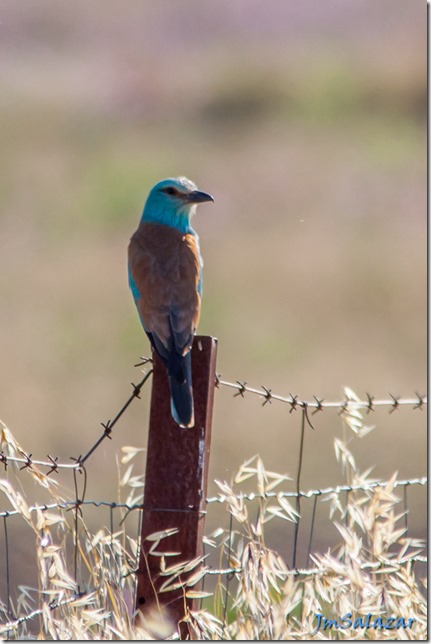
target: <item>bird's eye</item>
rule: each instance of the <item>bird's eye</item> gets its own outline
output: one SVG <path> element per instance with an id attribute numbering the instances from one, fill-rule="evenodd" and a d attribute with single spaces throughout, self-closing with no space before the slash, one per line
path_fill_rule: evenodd
<path id="1" fill-rule="evenodd" d="M 164 190 L 166 194 L 170 195 L 172 196 L 177 194 L 177 192 L 173 187 L 169 187 Z"/>

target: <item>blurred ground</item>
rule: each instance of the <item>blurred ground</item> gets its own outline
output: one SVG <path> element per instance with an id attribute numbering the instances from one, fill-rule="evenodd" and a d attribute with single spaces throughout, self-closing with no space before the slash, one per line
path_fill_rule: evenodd
<path id="1" fill-rule="evenodd" d="M 287 1 L 223 0 L 143 3 L 137 0 L 61 3 L 47 0 L 25 3 L 4 0 L 0 9 L 2 91 L 0 95 L 2 188 L 0 192 L 1 274 L 0 336 L 2 360 L 0 415 L 28 452 L 38 455 L 78 456 L 100 433 L 100 422 L 112 417 L 129 394 L 129 383 L 140 378 L 133 364 L 149 350 L 126 285 L 126 248 L 151 185 L 164 176 L 185 174 L 214 195 L 216 204 L 199 208 L 195 223 L 205 261 L 203 312 L 199 332 L 219 338 L 218 370 L 227 379 L 269 386 L 276 392 L 338 399 L 345 384 L 361 395 L 426 393 L 426 4 L 420 0 Z M 241 462 L 259 452 L 268 469 L 296 474 L 300 421 L 282 405 L 262 406 L 257 399 L 242 400 L 225 390 L 217 391 L 210 479 L 229 478 Z M 355 449 L 361 469 L 376 464 L 375 476 L 420 476 L 426 472 L 425 413 L 376 414 L 377 429 Z M 122 444 L 146 445 L 148 398 L 145 394 L 91 461 L 88 498 L 116 498 L 115 452 Z M 339 483 L 342 478 L 333 458 L 333 438 L 342 431 L 338 417 L 320 417 L 315 432 L 307 432 L 302 489 Z M 415 534 L 426 532 L 422 505 L 412 520 Z"/>

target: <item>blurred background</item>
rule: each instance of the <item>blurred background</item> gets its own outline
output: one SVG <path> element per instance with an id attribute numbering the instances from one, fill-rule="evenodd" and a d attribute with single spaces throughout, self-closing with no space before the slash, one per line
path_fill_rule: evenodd
<path id="1" fill-rule="evenodd" d="M 65 461 L 86 451 L 102 431 L 100 423 L 114 416 L 142 374 L 133 365 L 150 352 L 127 286 L 126 251 L 150 187 L 162 177 L 186 175 L 215 196 L 215 204 L 200 206 L 195 221 L 205 262 L 203 309 L 199 333 L 219 338 L 218 371 L 228 380 L 245 380 L 252 386 L 264 385 L 281 394 L 341 400 L 345 384 L 362 397 L 425 394 L 426 382 L 426 4 L 421 0 L 300 0 L 249 0 L 117 1 L 60 3 L 50 0 L 25 3 L 3 0 L 0 10 L 1 148 L 0 234 L 2 239 L 0 333 L 2 361 L 0 415 L 27 452 L 42 458 L 48 453 Z M 262 406 L 257 397 L 234 398 L 230 389 L 216 391 L 209 494 L 217 492 L 213 478 L 229 480 L 242 462 L 258 453 L 269 470 L 296 476 L 301 418 L 282 403 Z M 426 474 L 425 413 L 408 411 L 372 413 L 375 432 L 355 443 L 354 452 L 360 469 L 373 466 L 376 477 L 412 477 Z M 87 498 L 117 499 L 116 454 L 122 445 L 146 446 L 149 388 L 90 460 Z M 338 484 L 343 478 L 333 455 L 333 440 L 343 431 L 336 413 L 315 417 L 315 431 L 306 431 L 301 489 Z M 411 494 L 411 534 L 425 536 L 425 500 Z M 273 546 L 282 549 L 287 534 L 274 524 Z M 208 529 L 227 521 L 212 508 Z M 320 530 L 315 547 L 327 547 L 325 530 Z"/>

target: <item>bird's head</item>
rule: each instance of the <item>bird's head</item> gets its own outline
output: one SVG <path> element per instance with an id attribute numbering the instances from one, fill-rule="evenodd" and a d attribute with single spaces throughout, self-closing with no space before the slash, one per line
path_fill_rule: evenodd
<path id="1" fill-rule="evenodd" d="M 165 179 L 159 182 L 151 189 L 144 208 L 143 217 L 144 221 L 153 221 L 176 227 L 182 230 L 186 230 L 190 224 L 190 218 L 195 212 L 197 204 L 209 201 L 214 201 L 213 197 L 208 193 L 198 190 L 197 186 L 191 181 L 185 177 L 179 177 Z"/>

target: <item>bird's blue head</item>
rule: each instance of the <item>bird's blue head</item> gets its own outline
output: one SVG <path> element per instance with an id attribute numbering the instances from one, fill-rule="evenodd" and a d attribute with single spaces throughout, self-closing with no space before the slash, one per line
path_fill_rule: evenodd
<path id="1" fill-rule="evenodd" d="M 210 194 L 200 191 L 194 183 L 185 177 L 178 177 L 165 179 L 159 182 L 151 189 L 143 210 L 142 221 L 158 223 L 174 227 L 185 233 L 190 231 L 190 219 L 195 214 L 197 204 L 208 201 L 215 201 Z"/>

